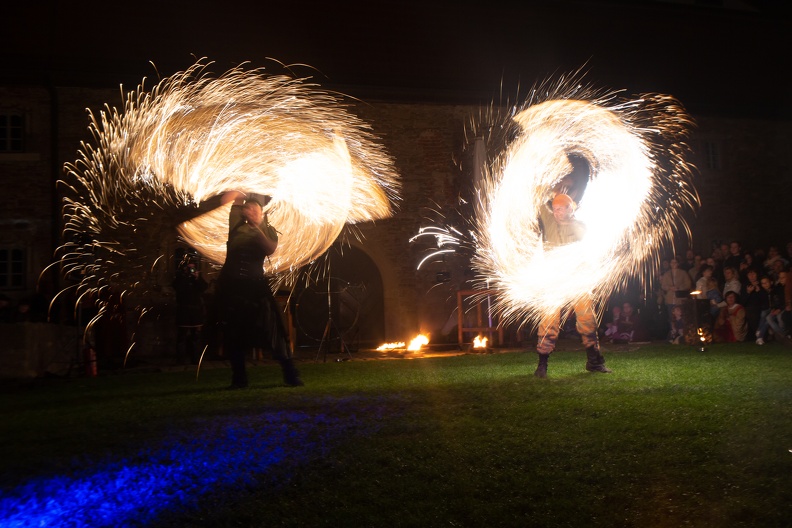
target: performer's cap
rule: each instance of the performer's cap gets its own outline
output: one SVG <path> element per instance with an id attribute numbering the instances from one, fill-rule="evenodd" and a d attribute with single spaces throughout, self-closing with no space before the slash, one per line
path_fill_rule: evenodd
<path id="1" fill-rule="evenodd" d="M 575 208 L 575 203 L 570 196 L 565 194 L 561 193 L 555 196 L 552 202 L 552 207 L 570 207 Z"/>

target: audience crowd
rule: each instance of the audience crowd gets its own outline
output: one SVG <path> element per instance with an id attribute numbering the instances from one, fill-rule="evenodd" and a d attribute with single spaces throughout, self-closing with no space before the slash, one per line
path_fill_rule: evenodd
<path id="1" fill-rule="evenodd" d="M 601 326 L 601 336 L 606 340 L 615 343 L 623 343 L 664 339 L 675 344 L 698 341 L 701 335 L 716 342 L 734 342 L 753 341 L 760 346 L 772 341 L 792 346 L 792 283 L 787 277 L 792 259 L 792 241 L 782 250 L 773 245 L 767 249 L 745 250 L 740 242 L 734 241 L 713 248 L 712 253 L 706 257 L 689 250 L 683 256 L 675 256 L 662 261 L 653 283 L 656 287 L 647 295 L 636 292 L 613 296 Z"/>

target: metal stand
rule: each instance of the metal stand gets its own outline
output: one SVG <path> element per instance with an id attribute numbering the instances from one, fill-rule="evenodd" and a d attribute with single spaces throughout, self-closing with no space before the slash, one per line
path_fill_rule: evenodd
<path id="1" fill-rule="evenodd" d="M 328 311 L 328 320 L 317 353 L 315 360 L 317 360 L 324 350 L 323 362 L 326 362 L 327 354 L 331 346 L 334 332 L 340 343 L 340 351 L 343 352 L 345 351 L 350 360 L 352 356 L 348 346 L 344 340 L 343 335 L 336 324 L 333 317 L 332 300 L 332 293 L 330 289 L 331 281 L 328 277 L 327 301 Z"/>

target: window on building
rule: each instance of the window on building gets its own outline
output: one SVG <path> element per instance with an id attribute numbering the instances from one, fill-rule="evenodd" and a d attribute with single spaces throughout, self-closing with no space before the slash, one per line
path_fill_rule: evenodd
<path id="1" fill-rule="evenodd" d="M 712 170 L 720 170 L 722 166 L 721 159 L 721 151 L 719 143 L 712 141 L 703 141 L 702 150 L 704 157 L 704 163 L 706 168 Z"/>
<path id="2" fill-rule="evenodd" d="M 5 152 L 24 152 L 25 145 L 24 144 L 24 116 L 20 114 L 10 113 L 0 113 L 0 153 Z"/>
<path id="3" fill-rule="evenodd" d="M 26 253 L 25 249 L 16 247 L 0 247 L 0 289 L 24 289 L 26 285 Z"/>

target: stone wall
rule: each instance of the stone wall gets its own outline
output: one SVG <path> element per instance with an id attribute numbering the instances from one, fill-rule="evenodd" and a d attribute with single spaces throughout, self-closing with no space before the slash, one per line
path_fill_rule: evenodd
<path id="1" fill-rule="evenodd" d="M 471 276 L 463 259 L 448 256 L 428 262 L 420 271 L 415 267 L 426 254 L 427 244 L 409 243 L 420 227 L 441 221 L 435 211 L 451 211 L 472 178 L 458 163 L 468 155 L 464 130 L 470 117 L 479 113 L 479 106 L 469 105 L 371 101 L 354 105 L 351 110 L 369 124 L 394 159 L 402 180 L 401 200 L 393 218 L 358 226 L 365 239 L 354 242 L 376 265 L 382 275 L 386 340 L 407 340 L 420 331 L 432 332 L 434 340 L 442 340 L 456 304 L 456 289 L 469 287 Z M 747 248 L 785 243 L 792 239 L 788 190 L 792 181 L 790 151 L 792 123 L 701 116 L 691 144 L 695 150 L 694 161 L 700 169 L 697 185 L 703 205 L 690 221 L 693 234 L 692 247 L 706 255 L 715 241 L 741 239 Z M 3 108 L 23 111 L 29 118 L 30 152 L 14 155 L 0 155 L 0 180 L 5 191 L 0 198 L 0 243 L 23 242 L 29 247 L 29 279 L 26 291 L 8 292 L 16 296 L 33 294 L 37 274 L 49 263 L 60 227 L 60 205 L 53 193 L 55 180 L 63 176 L 63 162 L 76 160 L 81 141 L 89 138 L 87 108 L 99 113 L 105 103 L 121 107 L 122 100 L 118 90 L 32 87 L 0 87 Z M 719 166 L 708 168 L 704 148 L 706 144 L 719 147 Z M 159 281 L 166 286 L 171 270 L 165 268 Z M 163 241 L 163 248 L 170 254 L 176 241 Z M 680 236 L 676 249 L 683 250 L 688 243 Z"/>

